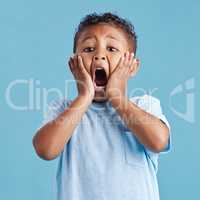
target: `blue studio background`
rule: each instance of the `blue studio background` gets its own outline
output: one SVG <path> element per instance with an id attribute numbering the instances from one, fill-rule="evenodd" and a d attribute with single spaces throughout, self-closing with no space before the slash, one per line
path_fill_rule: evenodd
<path id="1" fill-rule="evenodd" d="M 199 107 L 198 103 L 200 99 L 198 92 L 199 88 L 200 66 L 199 59 L 200 41 L 199 37 L 200 33 L 199 20 L 200 1 L 196 0 L 189 1 L 185 0 L 168 1 L 154 0 L 145 0 L 95 1 L 89 0 L 57 1 L 47 0 L 41 1 L 9 0 L 5 1 L 0 0 L 0 70 L 1 78 L 0 82 L 1 102 L 0 110 L 1 114 L 0 167 L 0 200 L 33 200 L 38 199 L 47 200 L 55 200 L 54 179 L 58 160 L 45 161 L 37 157 L 32 146 L 32 138 L 42 121 L 45 102 L 58 97 L 52 92 L 48 99 L 44 99 L 45 88 L 56 88 L 64 94 L 66 84 L 65 80 L 72 79 L 69 68 L 66 66 L 67 60 L 71 54 L 74 30 L 83 16 L 94 11 L 99 12 L 112 11 L 128 19 L 134 23 L 139 42 L 137 55 L 141 61 L 141 67 L 138 75 L 129 81 L 129 93 L 135 88 L 142 88 L 137 93 L 149 90 L 155 89 L 153 95 L 160 99 L 163 110 L 171 124 L 173 148 L 170 153 L 160 156 L 158 176 L 161 200 L 184 199 L 199 199 L 200 160 Z M 76 95 L 76 90 L 72 87 L 68 95 L 72 98 Z M 27 108 L 17 109 L 12 105 L 27 105 Z"/>

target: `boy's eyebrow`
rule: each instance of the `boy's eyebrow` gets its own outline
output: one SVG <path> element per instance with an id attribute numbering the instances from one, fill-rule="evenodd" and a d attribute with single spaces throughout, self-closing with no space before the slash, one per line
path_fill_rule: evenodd
<path id="1" fill-rule="evenodd" d="M 83 42 L 89 39 L 96 38 L 93 36 L 86 36 L 88 37 L 83 38 L 81 42 Z"/>
<path id="2" fill-rule="evenodd" d="M 96 37 L 94 36 L 88 36 L 84 38 L 83 38 L 81 42 L 84 42 L 89 39 L 94 39 L 92 38 L 96 39 Z M 119 40 L 115 37 L 111 35 L 107 35 L 106 38 L 111 38 L 109 39 L 117 40 L 117 41 Z"/>
<path id="3" fill-rule="evenodd" d="M 115 37 L 111 35 L 107 35 L 106 37 L 111 39 L 116 40 L 118 41 L 119 40 Z"/>

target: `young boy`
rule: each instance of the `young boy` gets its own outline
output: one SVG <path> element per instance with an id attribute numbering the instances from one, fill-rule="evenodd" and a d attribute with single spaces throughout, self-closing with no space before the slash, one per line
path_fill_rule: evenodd
<path id="1" fill-rule="evenodd" d="M 60 100 L 52 103 L 48 113 L 48 117 L 41 128 L 37 132 L 33 139 L 33 145 L 38 155 L 45 160 L 52 160 L 59 156 L 59 161 L 56 178 L 57 184 L 57 200 L 159 200 L 159 195 L 156 174 L 158 167 L 158 156 L 160 152 L 167 152 L 170 148 L 169 125 L 161 109 L 159 99 L 149 95 L 136 96 L 129 99 L 126 95 L 126 90 L 127 82 L 130 77 L 135 75 L 139 67 L 139 60 L 135 58 L 137 43 L 136 35 L 132 24 L 116 15 L 109 13 L 99 14 L 94 13 L 85 17 L 80 23 L 74 38 L 74 54 L 69 61 L 69 65 L 77 83 L 78 95 L 76 99 L 72 101 L 68 100 Z"/>

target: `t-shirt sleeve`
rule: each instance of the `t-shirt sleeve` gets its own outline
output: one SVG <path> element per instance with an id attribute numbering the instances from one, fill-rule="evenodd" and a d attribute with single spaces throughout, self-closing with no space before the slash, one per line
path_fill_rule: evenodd
<path id="1" fill-rule="evenodd" d="M 46 124 L 52 121 L 58 117 L 68 106 L 69 105 L 69 101 L 65 100 L 67 99 L 64 99 L 60 100 L 53 100 L 47 105 L 45 110 L 43 114 L 43 119 L 41 124 L 39 128 L 36 129 L 39 129 L 45 125 Z"/>
<path id="2" fill-rule="evenodd" d="M 134 97 L 130 99 L 133 102 L 139 107 L 147 112 L 160 119 L 162 122 L 166 124 L 166 125 L 169 129 L 169 137 L 168 142 L 166 146 L 160 153 L 168 153 L 171 149 L 171 128 L 169 123 L 167 119 L 163 113 L 162 110 L 159 99 L 158 99 L 155 97 L 148 95 L 144 95 L 139 97 Z M 157 167 L 157 160 L 159 153 L 156 153 L 145 147 L 144 148 L 147 154 Z"/>

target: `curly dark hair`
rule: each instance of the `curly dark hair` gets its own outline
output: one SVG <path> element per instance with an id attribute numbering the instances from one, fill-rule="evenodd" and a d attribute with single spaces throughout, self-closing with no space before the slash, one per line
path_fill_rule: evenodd
<path id="1" fill-rule="evenodd" d="M 81 32 L 86 28 L 92 25 L 96 25 L 102 23 L 106 23 L 114 26 L 121 29 L 122 30 L 126 33 L 128 38 L 126 39 L 131 39 L 132 43 L 132 47 L 134 54 L 136 53 L 137 45 L 137 37 L 134 29 L 135 29 L 133 25 L 129 20 L 122 18 L 115 14 L 108 12 L 101 14 L 97 14 L 95 11 L 94 13 L 86 15 L 81 21 L 77 28 L 75 32 L 74 40 L 73 53 L 77 52 L 76 51 L 77 41 L 79 37 Z"/>

